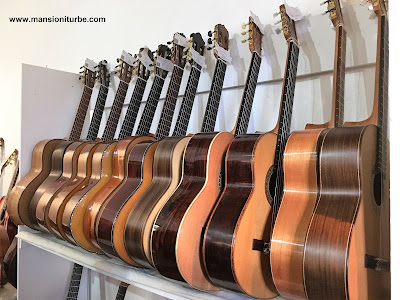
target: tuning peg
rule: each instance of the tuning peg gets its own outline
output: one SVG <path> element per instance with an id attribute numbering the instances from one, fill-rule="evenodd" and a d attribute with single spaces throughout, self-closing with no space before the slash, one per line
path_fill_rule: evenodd
<path id="1" fill-rule="evenodd" d="M 275 31 L 276 34 L 279 34 L 283 31 L 279 28 L 276 28 Z"/>
<path id="2" fill-rule="evenodd" d="M 211 50 L 216 47 L 214 46 L 210 47 L 205 48 L 208 50 Z"/>
<path id="3" fill-rule="evenodd" d="M 242 30 L 243 29 L 247 28 L 245 27 L 247 26 L 251 23 L 241 23 Z"/>
<path id="4" fill-rule="evenodd" d="M 325 1 L 321 3 L 320 2 L 320 6 L 324 6 L 325 4 L 329 3 L 329 0 L 327 0 Z"/>
<path id="5" fill-rule="evenodd" d="M 84 66 L 81 66 L 80 69 L 84 68 Z"/>
<path id="6" fill-rule="evenodd" d="M 274 25 L 278 25 L 278 24 L 282 23 L 282 20 L 280 20 L 276 22 L 275 21 Z"/>
<path id="7" fill-rule="evenodd" d="M 334 10 L 336 10 L 334 8 L 332 9 L 330 9 L 321 14 L 321 15 L 325 15 L 329 13 Z"/>
<path id="8" fill-rule="evenodd" d="M 274 18 L 278 16 L 284 12 L 280 11 L 273 14 L 273 16 Z"/>
<path id="9" fill-rule="evenodd" d="M 168 41 L 167 44 L 170 45 L 174 42 L 171 41 Z"/>
<path id="10" fill-rule="evenodd" d="M 120 59 L 118 58 L 116 59 L 117 63 L 120 63 Z"/>
<path id="11" fill-rule="evenodd" d="M 79 79 L 80 80 L 83 78 L 80 76 Z"/>
<path id="12" fill-rule="evenodd" d="M 215 33 L 215 31 L 210 31 L 212 30 L 208 31 L 208 36 L 211 37 L 212 37 L 213 33 Z"/>
<path id="13" fill-rule="evenodd" d="M 212 44 L 212 39 L 210 38 L 208 38 L 207 42 L 208 44 Z"/>
<path id="14" fill-rule="evenodd" d="M 103 60 L 104 65 L 105 64 L 108 64 L 107 60 Z"/>

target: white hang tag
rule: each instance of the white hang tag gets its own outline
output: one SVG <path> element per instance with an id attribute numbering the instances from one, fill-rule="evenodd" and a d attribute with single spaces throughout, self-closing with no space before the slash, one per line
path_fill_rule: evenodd
<path id="1" fill-rule="evenodd" d="M 205 57 L 201 55 L 192 47 L 189 50 L 190 57 L 199 65 L 204 69 L 206 69 Z"/>
<path id="2" fill-rule="evenodd" d="M 302 19 L 303 17 L 303 15 L 300 9 L 299 10 L 299 5 L 301 1 L 297 0 L 285 0 L 284 3 L 286 10 L 287 15 L 294 21 L 297 21 Z"/>
<path id="3" fill-rule="evenodd" d="M 174 43 L 179 45 L 183 47 L 187 47 L 188 41 L 188 39 L 178 33 L 175 33 L 173 39 L 173 41 Z"/>
<path id="4" fill-rule="evenodd" d="M 171 61 L 160 56 L 161 57 L 157 57 L 156 65 L 157 67 L 169 72 L 172 72 L 173 68 L 173 63 Z"/>
<path id="5" fill-rule="evenodd" d="M 123 50 L 121 55 L 121 59 L 126 63 L 131 66 L 133 66 L 135 61 L 132 55 L 131 55 L 124 50 Z"/>
<path id="6" fill-rule="evenodd" d="M 253 21 L 258 28 L 263 35 L 264 33 L 264 26 L 261 22 L 258 16 L 256 15 L 251 11 L 250 10 L 250 15 Z"/>
<path id="7" fill-rule="evenodd" d="M 232 59 L 230 54 L 230 50 L 226 50 L 220 46 L 219 45 L 218 43 L 215 43 L 215 49 L 218 56 L 225 61 L 229 63 L 231 63 Z"/>
<path id="8" fill-rule="evenodd" d="M 97 65 L 98 64 L 94 62 L 94 61 L 87 58 L 86 57 L 85 63 L 85 67 L 90 70 L 90 71 L 95 72 L 95 69 Z"/>
<path id="9" fill-rule="evenodd" d="M 147 68 L 145 69 L 152 70 L 153 62 L 150 58 L 148 54 L 149 51 L 151 51 L 147 48 L 143 48 L 145 49 L 140 52 L 139 51 L 138 58 L 142 64 Z"/>

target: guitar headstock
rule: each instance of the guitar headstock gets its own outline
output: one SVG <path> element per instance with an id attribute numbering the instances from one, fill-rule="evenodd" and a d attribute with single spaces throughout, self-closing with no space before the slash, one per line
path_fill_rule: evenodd
<path id="1" fill-rule="evenodd" d="M 140 78 L 146 80 L 148 80 L 149 77 L 151 72 L 151 67 L 155 66 L 154 65 L 154 59 L 153 54 L 148 47 L 144 47 L 139 50 L 139 54 L 137 55 L 136 68 L 135 67 L 136 75 Z"/>
<path id="2" fill-rule="evenodd" d="M 205 43 L 200 33 L 192 33 L 190 36 L 188 43 L 189 43 L 189 51 L 187 51 L 187 55 L 186 56 L 190 63 L 193 63 L 194 61 L 192 57 L 191 58 L 191 53 L 190 48 L 194 49 L 198 54 L 202 56 L 204 55 Z"/>
<path id="3" fill-rule="evenodd" d="M 249 46 L 250 52 L 257 52 L 261 57 L 262 41 L 262 35 L 261 31 L 256 24 L 252 16 L 249 16 L 249 21 L 247 24 L 243 23 L 241 28 L 246 29 L 247 25 L 248 27 L 248 31 L 246 31 L 242 32 L 242 35 L 246 35 L 248 32 L 248 38 L 242 40 L 243 44 L 244 43 L 249 40 Z"/>
<path id="4" fill-rule="evenodd" d="M 336 27 L 344 24 L 341 10 L 340 0 L 327 0 L 320 4 L 322 5 L 327 4 L 328 8 L 329 9 L 325 12 L 328 13 L 329 13 L 330 18 L 334 26 Z"/>
<path id="5" fill-rule="evenodd" d="M 93 61 L 89 59 L 86 59 L 84 66 L 81 67 L 82 71 L 80 71 L 80 75 L 79 80 L 81 80 L 84 84 L 86 86 L 90 88 L 93 88 L 96 80 L 96 70 L 97 64 Z"/>
<path id="6" fill-rule="evenodd" d="M 172 62 L 176 65 L 182 68 L 184 68 L 186 63 L 186 52 L 188 44 L 188 41 L 183 33 L 175 33 L 174 36 L 172 43 L 172 50 L 171 48 L 172 54 Z"/>
<path id="7" fill-rule="evenodd" d="M 0 175 L 3 173 L 5 168 L 9 165 L 16 164 L 16 162 L 18 159 L 18 151 L 16 148 L 11 155 L 9 157 L 4 163 L 1 168 Z"/>
<path id="8" fill-rule="evenodd" d="M 371 4 L 373 9 L 375 13 L 375 14 L 380 15 L 385 15 L 387 14 L 387 10 L 386 5 L 384 0 L 366 0 L 366 3 L 370 3 Z"/>
<path id="9" fill-rule="evenodd" d="M 101 60 L 103 61 L 100 61 L 97 67 L 97 77 L 101 85 L 108 87 L 110 83 L 110 74 L 108 70 L 108 64 L 106 60 Z"/>
<path id="10" fill-rule="evenodd" d="M 215 25 L 214 31 L 209 31 L 208 34 L 209 38 L 207 43 L 211 45 L 212 43 L 217 44 L 224 49 L 227 50 L 229 49 L 229 33 L 225 27 L 225 26 L 221 24 L 216 24 L 218 25 Z M 214 48 L 214 55 L 218 60 L 219 56 L 216 50 Z M 207 49 L 210 50 L 216 46 L 212 47 L 208 47 Z"/>
<path id="11" fill-rule="evenodd" d="M 281 5 L 280 8 L 279 14 L 281 18 L 280 22 L 282 23 L 282 29 L 284 36 L 287 41 L 292 41 L 296 43 L 297 44 L 298 43 L 296 31 L 295 27 L 295 23 L 289 16 L 286 11 L 285 5 Z"/>
<path id="12" fill-rule="evenodd" d="M 159 57 L 161 57 L 168 60 L 171 60 L 171 49 L 166 45 L 160 44 L 156 52 L 157 56 L 156 59 Z M 166 78 L 168 71 L 164 70 L 156 65 L 155 70 L 155 74 L 163 78 Z"/>
<path id="13" fill-rule="evenodd" d="M 117 74 L 120 80 L 129 83 L 131 80 L 134 67 L 134 61 L 135 63 L 133 56 L 129 53 L 123 51 L 120 59 L 117 59 L 118 65 L 116 66 L 117 70 L 115 73 Z"/>

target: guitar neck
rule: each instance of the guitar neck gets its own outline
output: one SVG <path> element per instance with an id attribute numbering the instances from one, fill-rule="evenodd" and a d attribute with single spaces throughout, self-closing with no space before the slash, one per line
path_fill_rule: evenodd
<path id="1" fill-rule="evenodd" d="M 106 141 L 110 141 L 113 140 L 114 136 L 118 123 L 122 108 L 124 102 L 128 87 L 128 83 L 121 80 L 119 83 L 118 87 L 113 104 L 111 110 L 110 114 L 107 120 L 106 126 L 103 133 L 102 140 Z"/>
<path id="2" fill-rule="evenodd" d="M 69 139 L 71 141 L 78 141 L 80 138 L 84 122 L 88 108 L 92 92 L 92 88 L 89 87 L 85 85 L 84 88 L 80 102 L 70 134 Z"/>
<path id="3" fill-rule="evenodd" d="M 87 140 L 94 140 L 98 137 L 98 133 L 103 114 L 104 108 L 108 93 L 109 89 L 108 86 L 101 85 L 99 91 L 91 121 L 89 128 L 89 130 L 87 136 Z"/>
<path id="4" fill-rule="evenodd" d="M 74 263 L 73 269 L 72 271 L 71 278 L 70 282 L 66 299 L 69 300 L 77 300 L 78 296 L 81 279 L 82 274 L 83 266 L 80 265 L 76 263 Z"/>
<path id="5" fill-rule="evenodd" d="M 120 282 L 122 283 L 119 286 L 119 288 L 115 299 L 118 300 L 124 300 L 125 298 L 125 294 L 126 296 L 127 289 L 129 285 L 125 283 Z"/>
<path id="6" fill-rule="evenodd" d="M 150 130 L 153 118 L 157 107 L 158 101 L 160 97 L 162 89 L 164 85 L 165 79 L 157 75 L 156 75 L 153 82 L 150 93 L 147 99 L 144 110 L 139 123 L 136 133 L 137 136 L 144 136 L 148 135 Z"/>
<path id="7" fill-rule="evenodd" d="M 196 63 L 192 64 L 190 73 L 188 81 L 180 109 L 175 127 L 172 136 L 182 136 L 186 135 L 191 113 L 193 106 L 196 93 L 201 73 L 201 66 Z"/>
<path id="8" fill-rule="evenodd" d="M 176 65 L 175 64 L 172 73 L 171 81 L 170 81 L 167 93 L 165 102 L 162 110 L 161 115 L 156 133 L 156 139 L 161 139 L 169 135 L 170 130 L 173 116 L 176 104 L 183 75 L 184 69 Z"/>
<path id="9" fill-rule="evenodd" d="M 118 139 L 120 140 L 128 136 L 132 135 L 133 130 L 138 113 L 145 89 L 146 87 L 147 81 L 139 77 L 138 76 L 135 86 L 129 105 L 122 125 L 119 135 Z"/>
<path id="10" fill-rule="evenodd" d="M 254 98 L 256 86 L 258 78 L 261 62 L 261 56 L 257 52 L 253 52 L 252 58 L 243 94 L 239 112 L 235 126 L 233 131 L 235 135 L 246 134 L 247 132 L 251 111 L 252 106 Z"/>
<path id="11" fill-rule="evenodd" d="M 216 65 L 211 87 L 208 100 L 201 130 L 201 132 L 213 132 L 215 128 L 216 119 L 220 101 L 224 79 L 226 71 L 227 64 L 222 59 L 218 59 Z"/>

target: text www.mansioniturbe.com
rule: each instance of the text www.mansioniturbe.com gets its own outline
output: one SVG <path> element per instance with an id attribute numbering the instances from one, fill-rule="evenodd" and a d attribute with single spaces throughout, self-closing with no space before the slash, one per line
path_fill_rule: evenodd
<path id="1" fill-rule="evenodd" d="M 19 23 L 105 23 L 107 18 L 103 17 L 79 17 L 81 16 L 71 17 L 67 16 L 61 17 L 57 17 L 53 16 L 51 17 L 10 17 L 9 20 L 10 22 Z"/>

